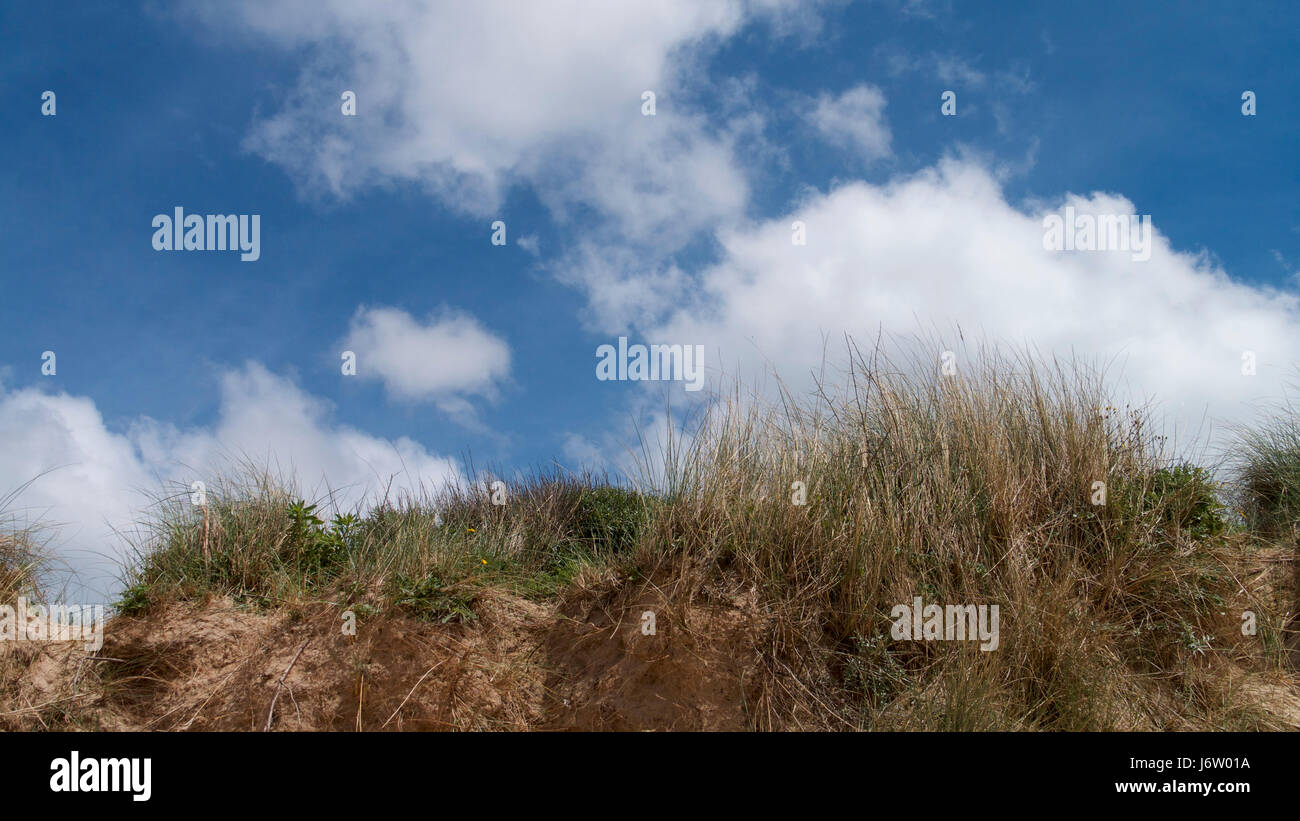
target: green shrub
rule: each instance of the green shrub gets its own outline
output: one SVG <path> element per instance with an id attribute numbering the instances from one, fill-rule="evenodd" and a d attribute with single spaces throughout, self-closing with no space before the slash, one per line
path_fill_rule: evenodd
<path id="1" fill-rule="evenodd" d="M 1151 485 L 1147 492 L 1147 509 L 1162 509 L 1167 523 L 1200 539 L 1220 534 L 1226 525 L 1222 515 L 1224 509 L 1215 492 L 1215 486 L 1208 469 L 1183 462 L 1171 468 L 1160 468 L 1153 473 Z"/>
<path id="2" fill-rule="evenodd" d="M 115 608 L 118 613 L 125 615 L 136 615 L 142 613 L 148 609 L 151 603 L 151 599 L 149 594 L 150 586 L 141 580 L 125 589 Z"/>
<path id="3" fill-rule="evenodd" d="M 310 505 L 302 500 L 296 500 L 288 506 L 289 523 L 288 546 L 295 564 L 300 571 L 312 576 L 324 573 L 342 562 L 346 556 L 359 522 L 354 514 L 337 515 L 329 527 L 315 513 L 316 505 Z"/>
<path id="4" fill-rule="evenodd" d="M 645 498 L 637 492 L 614 486 L 602 486 L 582 493 L 575 512 L 574 529 L 576 537 L 596 550 L 618 553 L 628 550 L 635 545 L 647 521 L 647 510 Z"/>

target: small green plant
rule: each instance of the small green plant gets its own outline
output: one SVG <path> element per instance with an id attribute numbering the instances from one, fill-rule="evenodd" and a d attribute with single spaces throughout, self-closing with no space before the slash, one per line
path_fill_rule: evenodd
<path id="1" fill-rule="evenodd" d="M 319 574 L 339 564 L 346 556 L 360 523 L 359 519 L 353 514 L 338 514 L 329 526 L 315 514 L 317 506 L 301 500 L 297 500 L 289 504 L 287 512 L 290 520 L 288 541 L 299 568 L 309 574 Z"/>
<path id="2" fill-rule="evenodd" d="M 1215 494 L 1215 487 L 1209 472 L 1206 468 L 1184 463 L 1170 468 L 1160 468 L 1153 474 L 1151 486 L 1147 493 L 1149 509 L 1163 508 L 1167 522 L 1199 539 L 1218 535 L 1226 528 L 1222 514 L 1224 509 Z"/>
<path id="3" fill-rule="evenodd" d="M 367 620 L 374 616 L 378 612 L 376 608 L 369 604 L 364 602 L 359 602 L 344 608 L 353 614 L 357 621 L 360 622 Z"/>
<path id="4" fill-rule="evenodd" d="M 148 609 L 151 603 L 149 592 L 149 585 L 141 581 L 126 588 L 123 593 L 115 608 L 117 612 L 123 615 L 136 615 L 142 613 Z"/>
<path id="5" fill-rule="evenodd" d="M 1181 640 L 1185 648 L 1195 655 L 1203 655 L 1212 649 L 1212 637 L 1207 634 L 1200 634 L 1199 636 L 1194 628 L 1186 623 L 1181 623 Z"/>
<path id="6" fill-rule="evenodd" d="M 576 578 L 583 568 L 597 561 L 589 548 L 573 541 L 550 548 L 540 566 L 530 575 L 520 580 L 516 588 L 520 593 L 535 599 L 544 600 L 557 594 Z"/>
<path id="7" fill-rule="evenodd" d="M 420 579 L 413 579 L 403 574 L 396 574 L 390 583 L 390 594 L 395 605 L 415 617 L 427 621 L 433 621 L 445 624 L 454 621 L 463 623 L 477 619 L 472 607 L 473 595 L 457 589 L 455 585 L 448 585 L 437 575 L 432 573 Z"/>

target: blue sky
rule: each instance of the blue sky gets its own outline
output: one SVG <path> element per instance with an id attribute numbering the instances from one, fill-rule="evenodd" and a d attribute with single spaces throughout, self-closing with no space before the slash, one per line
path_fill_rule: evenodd
<path id="1" fill-rule="evenodd" d="M 663 429 L 662 401 L 694 402 L 678 385 L 596 381 L 594 350 L 617 339 L 706 345 L 711 374 L 776 367 L 796 380 L 817 364 L 823 337 L 961 323 L 996 339 L 1121 358 L 1135 391 L 1229 422 L 1279 390 L 1293 364 L 1300 229 L 1297 201 L 1297 9 L 1283 4 L 1099 3 L 1075 12 L 1053 4 L 755 2 L 618 4 L 576 12 L 566 4 L 412 4 L 372 10 L 351 2 L 121 4 L 9 3 L 0 12 L 0 157 L 0 243 L 7 288 L 0 314 L 0 416 L 7 487 L 54 468 L 25 494 L 18 512 L 65 525 L 55 543 L 94 591 L 111 589 L 109 558 L 121 548 L 105 530 L 132 520 L 142 486 L 214 476 L 224 455 L 246 453 L 292 463 L 306 483 L 356 486 L 403 469 L 407 485 L 459 467 L 464 456 L 509 472 L 552 463 L 617 469 L 637 430 Z M 1073 197 L 1093 212 L 1150 214 L 1160 240 L 1146 266 L 1105 254 L 1065 259 L 1034 248 L 1038 220 Z M 154 251 L 151 219 L 179 205 L 189 213 L 260 214 L 261 259 L 242 263 L 236 253 Z M 786 268 L 776 251 L 794 219 L 809 219 L 808 253 Z M 375 308 L 404 312 L 408 324 L 365 335 Z M 370 340 L 354 378 L 339 373 L 347 341 Z M 1237 366 L 1243 350 L 1259 351 L 1259 379 L 1243 382 Z M 357 91 L 358 116 L 342 117 L 339 94 Z M 492 246 L 490 224 L 506 221 L 508 245 Z M 642 116 L 641 91 L 656 91 L 656 116 Z M 57 93 L 56 116 L 41 116 L 42 91 Z M 957 116 L 940 114 L 943 91 L 957 93 Z M 1257 115 L 1242 116 L 1242 91 L 1256 92 Z M 57 353 L 57 374 L 41 374 L 43 351 Z"/>

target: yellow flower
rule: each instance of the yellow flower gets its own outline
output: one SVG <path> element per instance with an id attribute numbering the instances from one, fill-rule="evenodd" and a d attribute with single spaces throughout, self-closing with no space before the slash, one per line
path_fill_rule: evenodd
<path id="1" fill-rule="evenodd" d="M 472 533 L 476 532 L 476 530 L 472 528 L 468 528 L 467 531 L 468 532 Z"/>
<path id="2" fill-rule="evenodd" d="M 488 563 L 486 559 L 481 559 L 481 561 L 483 565 L 487 565 Z"/>

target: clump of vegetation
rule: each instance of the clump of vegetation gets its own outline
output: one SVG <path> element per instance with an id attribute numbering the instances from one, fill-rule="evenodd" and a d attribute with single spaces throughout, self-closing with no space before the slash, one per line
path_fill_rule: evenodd
<path id="1" fill-rule="evenodd" d="M 25 533 L 0 534 L 0 603 L 8 603 L 14 601 L 20 595 L 31 595 L 36 587 L 36 580 L 40 564 L 39 553 Z"/>
<path id="2" fill-rule="evenodd" d="M 34 597 L 40 586 L 40 576 L 47 563 L 40 537 L 40 528 L 20 522 L 9 514 L 10 506 L 27 486 L 30 482 L 0 496 L 0 603 L 12 603 L 20 595 Z"/>
<path id="3" fill-rule="evenodd" d="M 631 485 L 591 476 L 539 474 L 510 481 L 504 498 L 481 476 L 470 475 L 433 493 L 393 499 L 325 519 L 328 500 L 309 503 L 295 490 L 262 474 L 210 492 L 206 509 L 164 504 L 121 606 L 139 611 L 161 600 L 218 594 L 265 605 L 286 601 L 353 602 L 438 624 L 473 622 L 478 599 L 488 587 L 559 602 L 570 588 L 598 577 L 618 586 L 643 585 L 680 603 L 733 602 L 739 590 L 754 597 L 760 674 L 746 681 L 754 728 L 993 729 L 1063 730 L 1272 727 L 1266 715 L 1230 706 L 1229 677 L 1205 674 L 1256 652 L 1244 650 L 1239 614 L 1249 608 L 1271 625 L 1267 603 L 1247 599 L 1228 567 L 1248 556 L 1244 536 L 1228 526 L 1212 470 L 1169 454 L 1143 408 L 1117 414 L 1100 373 L 1084 366 L 980 354 L 965 357 L 959 375 L 938 374 L 927 357 L 892 362 L 881 349 L 867 358 L 854 349 L 845 385 L 769 403 L 737 395 L 708 404 L 685 435 L 672 437 Z M 1278 427 L 1250 438 L 1241 485 L 1252 506 L 1248 520 L 1275 528 L 1297 521 L 1296 428 Z M 900 640 L 891 635 L 892 611 L 918 597 L 927 604 L 999 606 L 1001 636 L 997 651 L 983 652 L 966 642 Z"/>
<path id="4" fill-rule="evenodd" d="M 1240 488 L 1240 505 L 1243 513 L 1254 528 L 1271 535 L 1292 535 L 1300 525 L 1300 410 L 1289 404 L 1278 408 L 1257 427 L 1239 429 L 1235 451 L 1238 483 Z"/>
<path id="5" fill-rule="evenodd" d="M 114 608 L 116 613 L 128 616 L 140 615 L 148 611 L 152 603 L 149 583 L 142 581 L 137 581 L 124 589 Z"/>
<path id="6" fill-rule="evenodd" d="M 1151 485 L 1147 492 L 1147 504 L 1149 508 L 1162 509 L 1167 522 L 1173 526 L 1186 531 L 1194 538 L 1204 539 L 1222 534 L 1226 526 L 1223 514 L 1225 507 L 1218 499 L 1214 482 L 1208 469 L 1187 463 L 1181 463 L 1171 467 L 1162 467 L 1155 471 Z"/>
<path id="7" fill-rule="evenodd" d="M 196 599 L 210 594 L 262 606 L 299 599 L 360 600 L 371 587 L 385 592 L 383 604 L 428 615 L 423 603 L 442 602 L 437 591 L 456 580 L 473 578 L 473 584 L 493 583 L 532 595 L 551 596 L 589 562 L 629 551 L 647 522 L 647 502 L 639 492 L 592 477 L 533 476 L 514 485 L 504 504 L 494 504 L 488 484 L 471 479 L 424 496 L 387 500 L 364 511 L 335 512 L 327 522 L 319 502 L 306 502 L 291 485 L 266 474 L 247 472 L 241 481 L 220 483 L 207 491 L 204 507 L 191 504 L 185 493 L 164 499 L 117 611 L 138 614 L 167 597 Z M 442 601 L 460 618 L 470 612 Z"/>
<path id="8" fill-rule="evenodd" d="M 621 553 L 630 550 L 635 545 L 645 526 L 648 517 L 647 500 L 645 496 L 630 489 L 614 486 L 594 487 L 580 495 L 574 518 L 575 538 L 590 546 L 597 552 Z"/>
<path id="9" fill-rule="evenodd" d="M 445 582 L 435 574 L 430 574 L 421 579 L 413 580 L 399 573 L 391 581 L 391 597 L 394 604 L 409 614 L 427 621 L 435 621 L 445 624 L 453 621 L 460 622 L 472 621 L 477 617 L 472 609 L 473 595 Z"/>
<path id="10" fill-rule="evenodd" d="M 363 523 L 357 513 L 337 513 L 328 524 L 317 513 L 319 504 L 305 502 L 289 487 L 267 474 L 247 473 L 241 481 L 219 483 L 207 492 L 203 505 L 193 504 L 186 492 L 158 501 L 159 512 L 151 524 L 149 543 L 142 550 L 118 610 L 127 613 L 141 613 L 159 598 L 169 596 L 191 597 L 211 594 L 249 601 L 287 598 L 331 584 L 354 557 Z"/>
<path id="11" fill-rule="evenodd" d="M 289 524 L 288 542 L 295 555 L 294 560 L 299 569 L 309 577 L 323 577 L 345 559 L 359 524 L 359 518 L 353 513 L 337 514 L 329 526 L 315 514 L 317 506 L 298 499 L 288 506 Z"/>
<path id="12" fill-rule="evenodd" d="M 1220 538 L 1226 527 L 1209 471 L 1171 459 L 1142 408 L 1117 417 L 1100 373 L 1089 368 L 981 355 L 966 358 L 958 376 L 939 375 L 926 359 L 892 361 L 878 350 L 870 359 L 856 355 L 845 387 L 824 386 L 812 402 L 787 394 L 777 407 L 736 399 L 718 405 L 670 451 L 662 495 L 673 502 L 653 519 L 650 539 L 675 577 L 656 581 L 691 596 L 705 593 L 719 576 L 734 575 L 740 588 L 755 587 L 779 629 L 764 644 L 773 666 L 810 683 L 837 669 L 839 684 L 819 693 L 826 705 L 841 703 L 826 724 L 899 729 L 987 728 L 1079 730 L 1178 726 L 1190 715 L 1211 726 L 1263 719 L 1220 711 L 1224 695 L 1191 684 L 1200 665 L 1231 657 L 1241 641 L 1237 616 L 1226 605 L 1239 591 L 1223 564 L 1233 547 Z M 980 653 L 964 643 L 899 641 L 890 637 L 891 610 L 919 596 L 928 604 L 1000 606 L 1003 642 L 995 653 Z M 775 680 L 768 695 L 793 714 L 807 707 Z M 808 492 L 806 504 L 793 502 L 796 481 Z M 1104 502 L 1094 500 L 1098 481 L 1112 491 Z M 1183 693 L 1178 711 L 1167 708 L 1173 692 Z"/>

